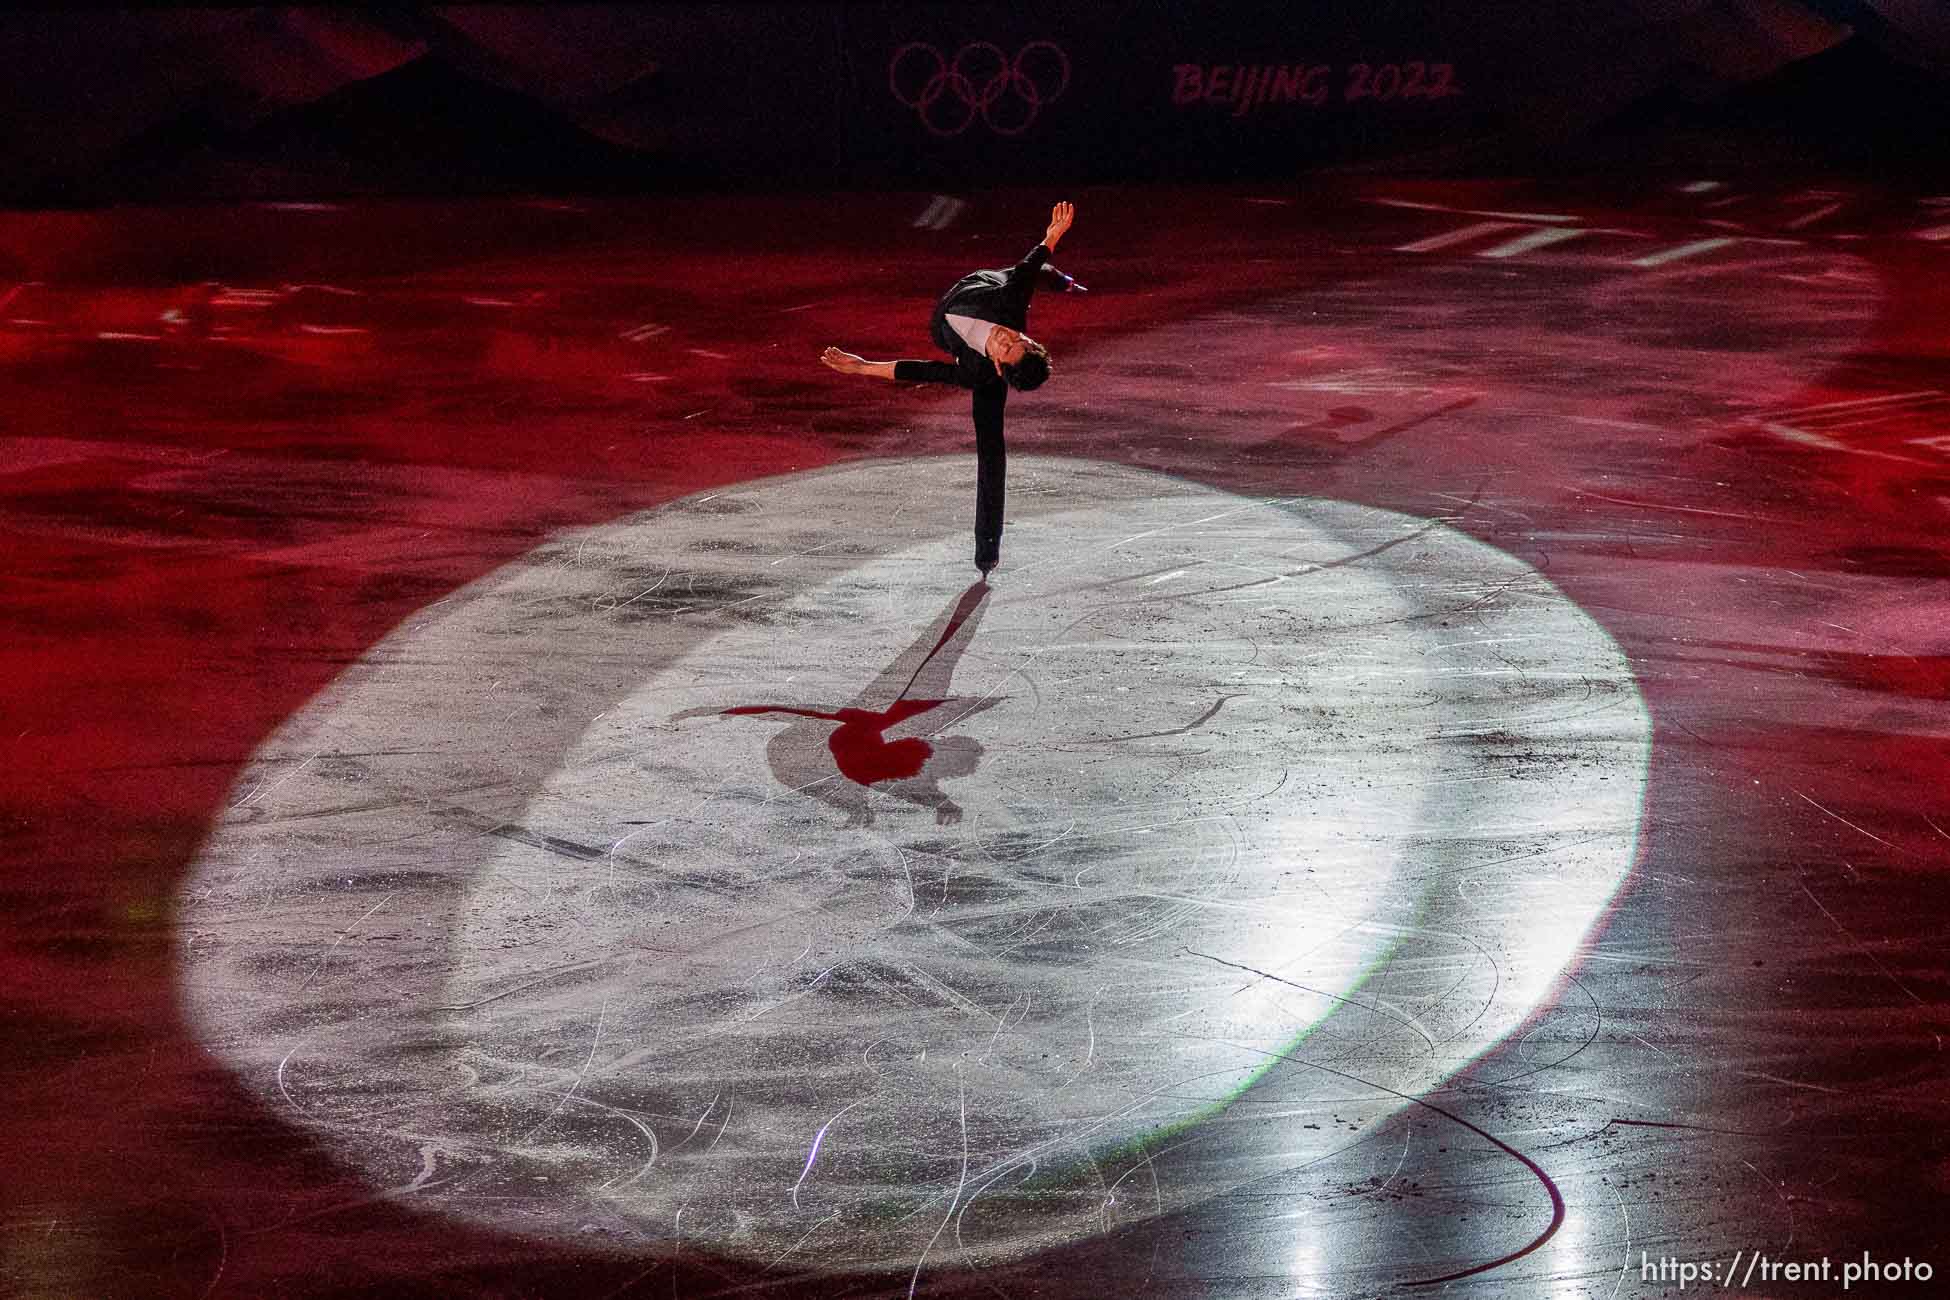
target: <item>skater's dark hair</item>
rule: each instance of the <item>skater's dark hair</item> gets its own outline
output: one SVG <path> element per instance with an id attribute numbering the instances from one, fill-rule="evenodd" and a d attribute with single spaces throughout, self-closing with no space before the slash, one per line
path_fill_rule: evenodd
<path id="1" fill-rule="evenodd" d="M 1004 376 L 1009 385 L 1019 391 L 1031 391 L 1041 386 L 1049 377 L 1051 370 L 1048 352 L 1042 344 L 1025 338 L 1023 342 L 1025 351 L 1020 361 L 1003 367 Z"/>

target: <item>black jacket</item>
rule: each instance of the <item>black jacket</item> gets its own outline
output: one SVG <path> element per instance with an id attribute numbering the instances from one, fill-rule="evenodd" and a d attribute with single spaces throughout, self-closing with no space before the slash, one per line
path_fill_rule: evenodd
<path id="1" fill-rule="evenodd" d="M 1012 268 L 975 271 L 956 282 L 938 302 L 930 319 L 930 336 L 953 361 L 899 361 L 894 372 L 899 381 L 950 383 L 973 391 L 973 417 L 978 438 L 1001 435 L 1008 386 L 989 358 L 969 347 L 947 322 L 947 315 L 962 315 L 1024 331 L 1033 290 L 1050 254 L 1048 248 L 1039 242 Z"/>

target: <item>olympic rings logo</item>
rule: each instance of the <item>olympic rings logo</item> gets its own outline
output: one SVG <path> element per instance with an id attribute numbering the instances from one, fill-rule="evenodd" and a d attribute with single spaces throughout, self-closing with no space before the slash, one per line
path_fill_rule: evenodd
<path id="1" fill-rule="evenodd" d="M 916 111 L 923 126 L 937 137 L 959 136 L 979 120 L 998 136 L 1012 137 L 1023 133 L 1035 122 L 1043 106 L 1061 97 L 1071 80 L 1068 54 L 1051 41 L 1039 40 L 1025 44 L 1012 60 L 995 44 L 981 40 L 964 45 L 949 61 L 938 48 L 923 42 L 910 42 L 894 52 L 889 64 L 889 88 L 897 102 Z"/>

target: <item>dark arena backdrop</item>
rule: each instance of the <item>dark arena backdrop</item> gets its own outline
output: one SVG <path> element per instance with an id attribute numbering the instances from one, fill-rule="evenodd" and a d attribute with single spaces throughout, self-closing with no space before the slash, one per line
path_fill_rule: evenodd
<path id="1" fill-rule="evenodd" d="M 1950 845 L 1950 10 L 1932 0 L 1324 0 L 1306 3 L 8 8 L 0 183 L 0 1293 L 39 1300 L 381 1297 L 1543 1297 L 1939 1295 L 1950 1263 L 1946 978 Z M 993 575 L 970 567 L 977 459 L 966 392 L 833 372 L 822 350 L 927 360 L 934 300 L 969 269 L 1014 264 L 1064 200 L 1077 207 L 1056 259 L 1088 292 L 1040 292 L 1027 326 L 1055 360 L 1049 384 L 1008 399 L 1006 529 Z"/>

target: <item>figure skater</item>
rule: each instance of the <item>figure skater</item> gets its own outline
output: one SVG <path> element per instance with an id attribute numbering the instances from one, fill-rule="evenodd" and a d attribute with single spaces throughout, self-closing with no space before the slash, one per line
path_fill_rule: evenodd
<path id="1" fill-rule="evenodd" d="M 824 349 L 822 363 L 839 372 L 911 382 L 949 383 L 972 390 L 978 464 L 974 562 L 985 578 L 998 564 L 1006 471 L 1004 412 L 1009 387 L 1031 392 L 1048 378 L 1051 368 L 1047 349 L 1023 332 L 1038 274 L 1051 274 L 1067 292 L 1084 290 L 1047 261 L 1073 220 L 1074 208 L 1068 201 L 1055 204 L 1043 240 L 1012 268 L 975 271 L 956 282 L 938 302 L 929 323 L 932 339 L 953 361 L 916 360 L 870 361 L 832 346 Z"/>

